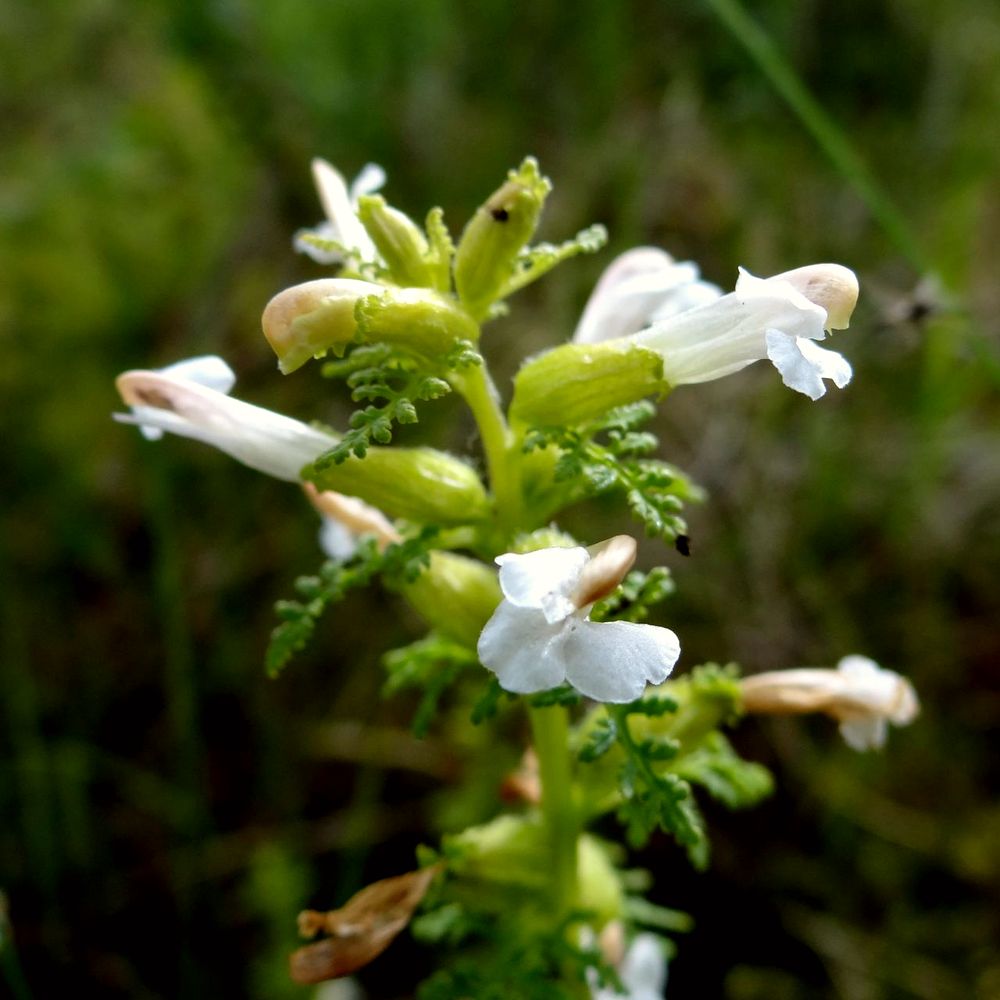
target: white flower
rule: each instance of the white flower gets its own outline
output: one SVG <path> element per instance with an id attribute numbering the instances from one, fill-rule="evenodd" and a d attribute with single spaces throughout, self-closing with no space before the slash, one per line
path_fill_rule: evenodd
<path id="1" fill-rule="evenodd" d="M 312 161 L 313 176 L 327 219 L 315 227 L 299 231 L 294 238 L 294 249 L 306 254 L 319 263 L 329 265 L 341 263 L 343 256 L 339 251 L 324 249 L 313 244 L 308 237 L 334 242 L 349 251 L 355 251 L 362 261 L 371 262 L 377 258 L 376 247 L 356 214 L 360 197 L 379 190 L 385 183 L 386 176 L 382 168 L 375 164 L 367 164 L 348 188 L 342 175 L 327 161 L 317 158 Z"/>
<path id="2" fill-rule="evenodd" d="M 590 296 L 572 339 L 577 343 L 593 343 L 637 333 L 652 322 L 668 318 L 684 311 L 713 301 L 721 296 L 721 289 L 700 279 L 698 266 L 691 262 L 678 262 L 666 251 L 653 247 L 636 247 L 620 255 L 606 268 Z"/>
<path id="3" fill-rule="evenodd" d="M 647 933 L 641 933 L 634 938 L 619 966 L 618 972 L 625 992 L 620 994 L 610 987 L 598 988 L 591 987 L 593 1000 L 621 1000 L 622 996 L 630 1000 L 663 1000 L 667 979 L 667 964 L 663 949 L 657 936 Z"/>
<path id="4" fill-rule="evenodd" d="M 213 445 L 248 466 L 286 481 L 299 481 L 299 470 L 335 444 L 337 438 L 300 422 L 265 409 L 234 399 L 227 394 L 235 383 L 235 374 L 220 357 L 208 356 L 186 360 L 157 371 L 132 371 L 121 374 L 116 382 L 120 393 L 131 409 L 131 414 L 114 414 L 117 421 L 138 425 L 145 437 L 156 440 L 166 431 Z M 318 491 L 309 483 L 303 483 L 306 493 L 321 517 L 320 546 L 329 557 L 343 560 L 352 556 L 362 535 L 374 535 L 382 546 L 399 541 L 399 535 L 382 512 L 358 499 L 331 491 Z"/>
<path id="5" fill-rule="evenodd" d="M 680 651 L 677 636 L 666 628 L 623 622 L 592 623 L 587 616 L 592 604 L 615 589 L 634 561 L 636 544 L 629 536 L 618 536 L 591 548 L 547 548 L 524 554 L 507 553 L 497 558 L 503 600 L 481 634 L 477 648 L 481 662 L 496 675 L 502 688 L 520 694 L 550 689 L 566 681 L 583 694 L 598 701 L 624 703 L 640 697 L 647 683 L 660 684 L 672 670 Z"/>
<path id="6" fill-rule="evenodd" d="M 824 712 L 840 722 L 840 732 L 851 747 L 859 751 L 882 747 L 886 741 L 888 721 L 897 726 L 908 725 L 919 714 L 919 700 L 910 682 L 895 672 L 882 668 L 871 659 L 857 654 L 842 658 L 835 670 L 808 668 L 762 673 L 744 679 L 741 683 L 743 708 L 749 712 L 785 714 L 815 712 Z"/>
<path id="7" fill-rule="evenodd" d="M 843 388 L 853 375 L 849 363 L 839 354 L 820 348 L 814 342 L 825 338 L 827 330 L 846 328 L 857 299 L 858 287 L 854 273 L 836 264 L 817 264 L 760 280 L 742 269 L 734 291 L 716 300 L 657 321 L 631 338 L 634 343 L 657 351 L 664 360 L 664 379 L 672 385 L 691 384 L 723 377 L 766 357 L 775 365 L 786 385 L 816 400 L 826 392 L 824 378 Z"/>
<path id="8" fill-rule="evenodd" d="M 230 397 L 227 393 L 236 380 L 232 372 L 220 357 L 195 358 L 157 371 L 138 370 L 128 371 L 117 377 L 116 384 L 123 399 L 131 408 L 131 414 L 115 414 L 115 420 L 136 425 L 148 436 L 158 437 L 165 431 L 212 445 L 252 468 L 286 481 L 299 481 L 301 469 L 338 442 L 332 435 L 280 414 Z M 215 379 L 213 388 L 208 375 Z"/>

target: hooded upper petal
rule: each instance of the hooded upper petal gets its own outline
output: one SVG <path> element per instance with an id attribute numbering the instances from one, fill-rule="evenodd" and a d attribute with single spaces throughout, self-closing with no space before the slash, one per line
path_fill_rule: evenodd
<path id="1" fill-rule="evenodd" d="M 158 370 L 160 374 L 179 380 L 199 384 L 227 395 L 234 386 L 236 378 L 235 374 L 226 362 L 218 356 L 207 355 L 182 360 Z M 159 440 L 163 435 L 163 430 L 151 424 L 139 424 L 139 430 L 149 440 Z"/>

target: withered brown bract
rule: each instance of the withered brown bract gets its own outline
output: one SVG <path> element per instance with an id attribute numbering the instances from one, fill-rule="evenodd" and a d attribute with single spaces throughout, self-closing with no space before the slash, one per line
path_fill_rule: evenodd
<path id="1" fill-rule="evenodd" d="M 378 881 L 359 891 L 341 908 L 327 912 L 303 911 L 298 919 L 300 933 L 308 937 L 324 931 L 329 936 L 296 950 L 290 957 L 290 977 L 299 984 L 310 984 L 345 976 L 366 965 L 380 955 L 408 923 L 439 870 L 438 865 Z"/>

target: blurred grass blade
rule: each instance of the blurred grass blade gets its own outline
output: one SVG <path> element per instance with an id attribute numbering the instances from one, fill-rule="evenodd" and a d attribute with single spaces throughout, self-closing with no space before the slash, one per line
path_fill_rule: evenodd
<path id="1" fill-rule="evenodd" d="M 832 164 L 850 184 L 868 207 L 873 217 L 902 255 L 919 271 L 926 272 L 932 269 L 907 222 L 843 131 L 824 110 L 766 32 L 750 16 L 738 0 L 707 0 L 708 5 L 724 25 L 743 47 L 759 69 L 809 132 Z"/>

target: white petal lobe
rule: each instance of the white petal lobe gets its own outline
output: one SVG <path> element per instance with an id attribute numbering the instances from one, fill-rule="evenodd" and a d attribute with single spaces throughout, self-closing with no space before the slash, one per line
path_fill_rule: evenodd
<path id="1" fill-rule="evenodd" d="M 504 600 L 484 628 L 478 641 L 477 650 L 481 662 L 496 675 L 501 686 L 506 690 L 517 693 L 531 693 L 556 687 L 565 680 L 565 661 L 562 651 L 564 629 L 562 623 L 550 625 L 536 609 L 518 607 Z"/>
<path id="2" fill-rule="evenodd" d="M 602 702 L 623 703 L 635 700 L 644 692 L 647 683 L 658 684 L 665 680 L 679 657 L 680 648 L 677 636 L 670 630 L 655 626 L 622 622 L 597 623 L 581 619 L 571 619 L 567 624 L 564 650 L 567 680 L 584 695 Z"/>
<path id="3" fill-rule="evenodd" d="M 851 366 L 841 354 L 820 347 L 807 338 L 789 336 L 777 329 L 769 329 L 766 335 L 767 355 L 781 375 L 784 384 L 814 400 L 821 398 L 826 392 L 824 378 L 830 379 L 839 389 L 848 384 L 852 376 Z"/>

